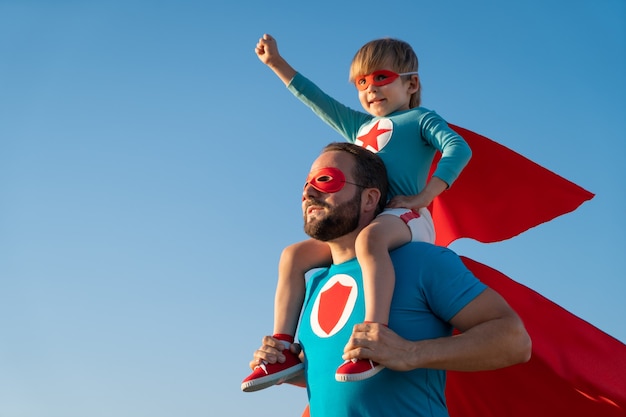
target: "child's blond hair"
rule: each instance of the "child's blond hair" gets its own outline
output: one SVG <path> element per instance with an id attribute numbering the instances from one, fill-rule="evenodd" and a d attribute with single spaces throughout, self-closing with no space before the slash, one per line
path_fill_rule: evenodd
<path id="1" fill-rule="evenodd" d="M 418 72 L 418 58 L 412 47 L 407 43 L 398 39 L 388 38 L 381 38 L 369 42 L 364 45 L 358 50 L 353 59 L 350 68 L 349 81 L 352 82 L 359 76 L 369 74 L 375 70 L 382 69 L 389 69 L 399 73 L 414 72 Z M 418 84 L 418 90 L 411 97 L 409 105 L 410 108 L 418 107 L 421 103 L 421 84 Z"/>

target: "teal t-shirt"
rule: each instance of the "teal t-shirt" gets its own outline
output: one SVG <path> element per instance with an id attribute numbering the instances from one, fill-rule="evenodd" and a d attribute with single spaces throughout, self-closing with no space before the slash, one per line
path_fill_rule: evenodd
<path id="1" fill-rule="evenodd" d="M 354 326 L 364 320 L 364 304 L 361 271 L 357 261 L 353 260 L 334 266 L 314 274 L 307 282 L 307 292 L 298 337 L 306 356 L 306 375 L 311 415 L 317 417 L 378 417 L 382 416 L 407 417 L 441 417 L 448 416 L 445 398 L 445 370 L 417 369 L 406 373 L 385 369 L 369 379 L 357 382 L 337 382 L 334 377 L 336 369 L 343 362 L 341 355 Z M 449 249 L 422 242 L 413 242 L 391 252 L 396 274 L 396 280 L 390 315 L 389 327 L 407 340 L 423 340 L 452 335 L 452 326 L 447 322 L 486 288 L 462 263 L 458 256 Z"/>

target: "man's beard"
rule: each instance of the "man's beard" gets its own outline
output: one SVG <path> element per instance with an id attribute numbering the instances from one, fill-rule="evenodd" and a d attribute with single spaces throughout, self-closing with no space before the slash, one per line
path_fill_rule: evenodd
<path id="1" fill-rule="evenodd" d="M 332 208 L 324 218 L 307 221 L 306 213 L 304 217 L 304 230 L 306 234 L 315 239 L 326 242 L 345 235 L 353 231 L 358 227 L 360 219 L 361 193 L 356 193 L 354 198 L 333 208 L 326 204 L 312 199 L 310 200 L 313 204 L 327 209 Z"/>

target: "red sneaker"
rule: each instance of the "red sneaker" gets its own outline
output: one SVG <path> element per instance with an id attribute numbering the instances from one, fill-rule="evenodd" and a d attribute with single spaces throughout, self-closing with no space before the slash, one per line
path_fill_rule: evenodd
<path id="1" fill-rule="evenodd" d="M 299 359 L 296 355 L 287 349 L 282 352 L 286 358 L 285 363 L 278 363 L 270 364 L 264 361 L 261 365 L 256 366 L 251 374 L 243 380 L 241 387 L 242 391 L 247 392 L 257 391 L 286 381 L 302 373 L 304 368 L 304 364 Z"/>
<path id="2" fill-rule="evenodd" d="M 383 369 L 385 368 L 376 362 L 368 359 L 355 359 L 346 361 L 336 370 L 335 379 L 340 382 L 351 382 L 363 380 L 375 375 Z"/>

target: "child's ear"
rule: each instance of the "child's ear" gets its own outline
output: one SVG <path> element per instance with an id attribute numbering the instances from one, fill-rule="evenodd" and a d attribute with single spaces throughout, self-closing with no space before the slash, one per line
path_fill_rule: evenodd
<path id="1" fill-rule="evenodd" d="M 412 75 L 409 81 L 409 92 L 412 94 L 418 91 L 420 86 L 419 75 L 416 74 Z"/>

